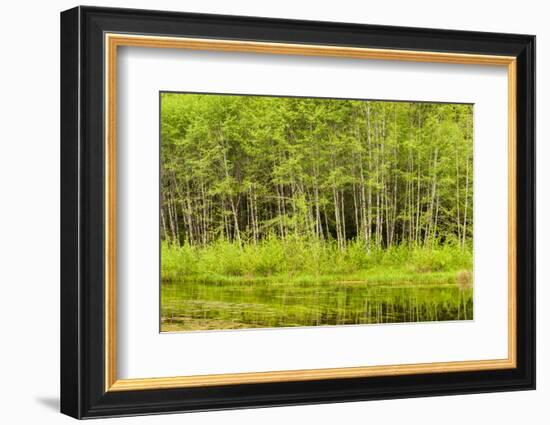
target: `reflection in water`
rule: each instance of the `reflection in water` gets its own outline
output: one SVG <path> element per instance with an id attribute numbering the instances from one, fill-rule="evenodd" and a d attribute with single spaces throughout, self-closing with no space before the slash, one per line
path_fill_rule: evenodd
<path id="1" fill-rule="evenodd" d="M 281 327 L 413 322 L 428 321 L 473 320 L 473 290 L 448 283 L 419 285 L 410 283 L 374 284 L 364 282 L 280 283 L 250 281 L 234 284 L 216 284 L 182 280 L 178 282 L 162 283 L 162 331 Z"/>

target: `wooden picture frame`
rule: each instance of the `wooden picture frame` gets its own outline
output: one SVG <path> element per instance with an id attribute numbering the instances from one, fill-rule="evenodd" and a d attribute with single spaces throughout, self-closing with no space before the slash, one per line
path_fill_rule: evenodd
<path id="1" fill-rule="evenodd" d="M 61 412 L 77 418 L 299 404 L 529 389 L 535 386 L 535 80 L 535 40 L 534 36 L 347 24 L 105 8 L 79 7 L 61 13 L 61 213 Z M 266 372 L 136 379 L 117 379 L 116 274 L 117 259 L 116 222 L 116 127 L 117 53 L 120 46 L 223 51 L 436 63 L 478 64 L 508 67 L 508 230 L 508 357 L 504 359 Z"/>

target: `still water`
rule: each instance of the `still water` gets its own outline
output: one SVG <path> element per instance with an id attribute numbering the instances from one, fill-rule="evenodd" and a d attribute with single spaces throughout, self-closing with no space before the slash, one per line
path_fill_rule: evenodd
<path id="1" fill-rule="evenodd" d="M 313 326 L 460 320 L 473 320 L 473 288 L 460 288 L 456 285 L 447 283 L 432 283 L 424 285 L 397 282 L 393 283 L 375 284 L 365 282 L 281 283 L 248 281 L 236 284 L 216 284 L 182 280 L 161 285 L 161 331 L 168 331 Z"/>

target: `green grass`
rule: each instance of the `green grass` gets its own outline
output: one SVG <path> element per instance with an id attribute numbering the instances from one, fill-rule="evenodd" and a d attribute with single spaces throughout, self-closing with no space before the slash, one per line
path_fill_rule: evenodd
<path id="1" fill-rule="evenodd" d="M 351 242 L 345 250 L 340 250 L 331 242 L 307 241 L 296 238 L 279 239 L 270 237 L 256 245 L 246 244 L 242 247 L 234 243 L 221 241 L 202 247 L 162 245 L 162 307 L 161 315 L 163 331 L 354 324 L 473 319 L 473 291 L 470 284 L 461 284 L 459 274 L 472 270 L 472 251 L 470 247 L 463 249 L 454 245 L 445 245 L 434 248 L 411 248 L 403 246 L 368 251 L 361 242 Z"/>

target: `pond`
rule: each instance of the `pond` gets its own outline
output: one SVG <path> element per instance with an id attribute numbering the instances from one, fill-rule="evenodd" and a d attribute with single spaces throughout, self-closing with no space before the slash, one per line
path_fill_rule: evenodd
<path id="1" fill-rule="evenodd" d="M 423 284 L 404 282 L 377 284 L 361 281 L 340 281 L 313 283 L 246 281 L 247 282 L 215 284 L 211 282 L 207 283 L 190 280 L 182 280 L 163 284 L 161 288 L 161 331 L 177 331 L 254 328 L 372 324 L 434 321 L 473 320 L 473 289 L 460 287 L 447 282 Z"/>

